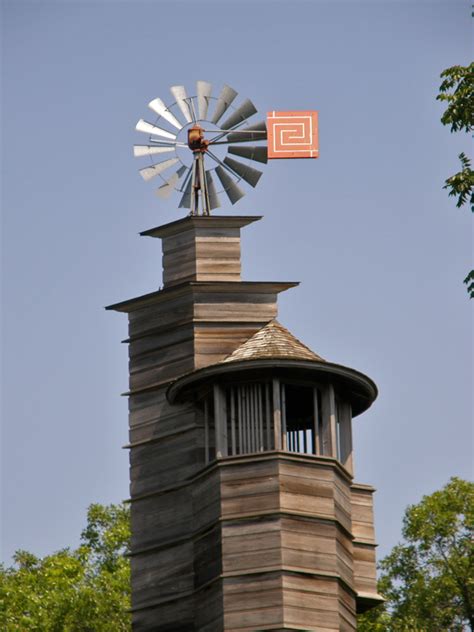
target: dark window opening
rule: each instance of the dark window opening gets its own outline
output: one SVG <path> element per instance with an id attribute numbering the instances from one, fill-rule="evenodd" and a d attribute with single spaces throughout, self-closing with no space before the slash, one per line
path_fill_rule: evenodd
<path id="1" fill-rule="evenodd" d="M 283 419 L 284 423 L 283 430 L 286 441 L 286 447 L 288 451 L 315 455 L 319 453 L 319 441 L 322 430 L 321 399 L 317 388 L 290 384 L 282 384 L 282 397 Z"/>

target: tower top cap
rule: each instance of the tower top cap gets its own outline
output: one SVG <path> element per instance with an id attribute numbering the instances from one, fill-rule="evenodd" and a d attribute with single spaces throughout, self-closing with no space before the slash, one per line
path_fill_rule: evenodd
<path id="1" fill-rule="evenodd" d="M 138 233 L 142 236 L 146 236 L 162 238 L 171 236 L 187 230 L 191 227 L 203 229 L 217 229 L 215 228 L 239 229 L 252 223 L 260 220 L 264 216 L 199 216 L 190 216 Z"/>

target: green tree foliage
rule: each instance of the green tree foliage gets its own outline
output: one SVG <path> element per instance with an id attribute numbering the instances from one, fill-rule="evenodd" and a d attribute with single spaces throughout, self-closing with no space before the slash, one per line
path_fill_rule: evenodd
<path id="1" fill-rule="evenodd" d="M 447 103 L 447 107 L 441 119 L 443 125 L 451 125 L 451 132 L 463 131 L 470 132 L 474 126 L 474 62 L 467 66 L 453 66 L 443 71 L 440 76 L 443 80 L 439 90 L 438 100 Z"/>
<path id="2" fill-rule="evenodd" d="M 443 489 L 423 498 L 419 504 L 408 507 L 403 522 L 404 542 L 394 547 L 390 554 L 378 564 L 381 571 L 379 590 L 387 602 L 359 618 L 358 629 L 363 632 L 456 632 L 474 628 L 474 484 L 458 478 L 452 478 Z"/>
<path id="3" fill-rule="evenodd" d="M 451 132 L 463 131 L 470 133 L 474 127 L 474 62 L 467 66 L 455 66 L 444 70 L 441 74 L 442 81 L 437 99 L 447 104 L 446 109 L 440 121 L 445 125 L 449 125 Z M 446 179 L 444 188 L 448 190 L 450 196 L 457 197 L 457 208 L 461 207 L 469 200 L 472 212 L 474 212 L 474 172 L 471 168 L 471 161 L 462 152 L 459 156 L 461 164 L 461 171 Z M 464 280 L 470 298 L 474 298 L 474 270 L 471 270 Z"/>
<path id="4" fill-rule="evenodd" d="M 127 505 L 115 505 L 105 506 L 94 504 L 88 508 L 87 526 L 82 533 L 80 546 L 74 550 L 66 549 L 40 559 L 27 551 L 18 551 L 14 557 L 14 565 L 8 568 L 0 567 L 0 630 L 7 632 L 31 631 L 52 632 L 121 632 L 130 630 L 130 579 L 129 562 L 125 554 L 129 551 L 130 530 L 129 511 Z"/>

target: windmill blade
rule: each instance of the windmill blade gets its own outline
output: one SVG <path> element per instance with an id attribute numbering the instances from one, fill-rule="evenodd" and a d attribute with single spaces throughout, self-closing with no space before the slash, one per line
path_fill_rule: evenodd
<path id="1" fill-rule="evenodd" d="M 212 124 L 217 124 L 217 123 L 236 97 L 238 93 L 234 89 L 227 85 L 224 85 L 218 98 L 213 116 L 211 120 Z"/>
<path id="2" fill-rule="evenodd" d="M 175 100 L 185 119 L 190 124 L 193 120 L 187 97 L 186 91 L 184 86 L 171 86 L 170 90 Z"/>
<path id="3" fill-rule="evenodd" d="M 193 167 L 188 167 L 188 172 L 185 177 L 179 189 L 180 192 L 183 192 L 187 186 L 189 181 L 193 178 L 192 177 L 194 167 L 192 166 Z"/>
<path id="4" fill-rule="evenodd" d="M 192 177 L 188 177 L 188 181 L 178 207 L 181 208 L 191 208 L 192 185 Z M 193 165 L 193 170 L 194 168 L 194 163 Z"/>
<path id="5" fill-rule="evenodd" d="M 223 162 L 238 175 L 249 184 L 253 187 L 255 187 L 259 180 L 262 174 L 262 172 L 236 160 L 228 157 L 226 157 Z"/>
<path id="6" fill-rule="evenodd" d="M 197 85 L 198 114 L 200 120 L 206 119 L 207 115 L 209 102 L 211 95 L 212 90 L 212 86 L 209 82 L 198 80 L 196 85 Z"/>
<path id="7" fill-rule="evenodd" d="M 219 200 L 211 173 L 211 169 L 205 172 L 210 208 L 212 210 L 221 206 Z"/>
<path id="8" fill-rule="evenodd" d="M 255 161 L 262 163 L 267 163 L 268 159 L 268 154 L 266 146 L 232 146 L 228 148 L 228 152 L 232 154 L 240 156 Z"/>
<path id="9" fill-rule="evenodd" d="M 175 146 L 173 145 L 166 146 L 134 145 L 133 150 L 134 156 L 137 157 L 149 156 L 162 153 L 173 152 L 175 151 Z"/>
<path id="10" fill-rule="evenodd" d="M 220 165 L 215 168 L 215 171 L 231 203 L 234 204 L 245 195 L 244 193 L 227 172 Z"/>
<path id="11" fill-rule="evenodd" d="M 170 197 L 180 179 L 187 170 L 188 168 L 183 165 L 162 185 L 156 190 L 156 194 L 162 199 L 166 199 Z"/>
<path id="12" fill-rule="evenodd" d="M 245 128 L 245 129 L 234 132 L 227 135 L 227 142 L 243 142 L 252 141 L 267 140 L 266 121 L 261 121 Z M 252 132 L 257 132 L 253 134 Z"/>
<path id="13" fill-rule="evenodd" d="M 174 140 L 176 140 L 176 135 L 150 123 L 140 118 L 136 126 L 136 130 L 142 132 L 157 136 Z"/>
<path id="14" fill-rule="evenodd" d="M 168 121 L 172 125 L 179 130 L 181 130 L 183 126 L 178 120 L 167 108 L 163 101 L 159 98 L 154 98 L 148 105 L 149 108 L 161 117 Z"/>
<path id="15" fill-rule="evenodd" d="M 222 130 L 227 130 L 232 128 L 236 125 L 246 120 L 250 117 L 257 112 L 257 110 L 254 105 L 250 100 L 251 99 L 247 99 L 221 124 Z"/>
<path id="16" fill-rule="evenodd" d="M 170 167 L 179 162 L 179 158 L 172 158 L 174 159 L 169 159 L 152 166 L 141 169 L 139 171 L 144 180 L 147 181 L 153 178 L 161 173 Z"/>
<path id="17" fill-rule="evenodd" d="M 148 142 L 153 143 L 153 146 L 162 146 L 183 147 L 188 147 L 188 144 L 184 142 L 176 141 L 178 140 L 172 141 L 161 139 L 150 138 Z"/>

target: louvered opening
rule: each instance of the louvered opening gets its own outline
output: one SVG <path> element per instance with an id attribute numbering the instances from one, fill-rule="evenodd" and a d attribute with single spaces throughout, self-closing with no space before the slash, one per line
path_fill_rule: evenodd
<path id="1" fill-rule="evenodd" d="M 225 419 L 227 426 L 228 454 L 233 455 L 267 451 L 274 448 L 273 433 L 273 426 L 272 422 L 273 412 L 271 397 L 271 383 L 266 383 L 256 383 L 242 384 L 225 388 L 223 394 L 225 401 Z"/>

